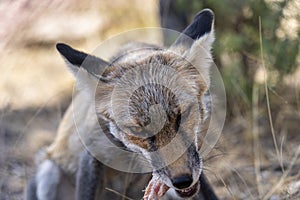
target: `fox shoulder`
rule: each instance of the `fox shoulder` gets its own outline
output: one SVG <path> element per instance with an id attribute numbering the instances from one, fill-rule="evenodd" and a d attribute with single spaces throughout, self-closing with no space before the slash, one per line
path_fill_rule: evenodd
<path id="1" fill-rule="evenodd" d="M 46 149 L 45 153 L 47 158 L 52 160 L 66 172 L 69 173 L 75 173 L 77 169 L 77 164 L 79 157 L 80 153 L 83 148 L 82 144 L 76 130 L 81 123 L 75 124 L 73 117 L 73 108 L 77 108 L 81 110 L 77 112 L 82 114 L 82 118 L 84 118 L 86 113 L 85 110 L 88 110 L 88 105 L 84 103 L 83 98 L 79 93 L 73 100 L 71 105 L 68 108 L 58 128 L 56 137 L 52 144 Z"/>

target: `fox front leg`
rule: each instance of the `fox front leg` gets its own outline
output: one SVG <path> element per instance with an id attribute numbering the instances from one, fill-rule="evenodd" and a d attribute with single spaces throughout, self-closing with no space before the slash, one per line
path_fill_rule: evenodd
<path id="1" fill-rule="evenodd" d="M 28 185 L 25 194 L 25 200 L 56 200 L 58 197 L 58 192 L 57 192 L 61 178 L 62 174 L 61 170 L 57 164 L 51 160 L 48 159 L 39 164 L 36 174 L 33 176 Z"/>
<path id="2" fill-rule="evenodd" d="M 203 172 L 200 177 L 200 191 L 203 196 L 205 200 L 219 200 L 211 186 L 206 177 Z"/>
<path id="3" fill-rule="evenodd" d="M 101 186 L 100 180 L 101 176 L 101 168 L 102 166 L 100 162 L 96 159 L 88 152 L 84 150 L 81 155 L 79 162 L 79 167 L 76 178 L 76 200 L 96 200 L 97 190 L 102 187 Z"/>

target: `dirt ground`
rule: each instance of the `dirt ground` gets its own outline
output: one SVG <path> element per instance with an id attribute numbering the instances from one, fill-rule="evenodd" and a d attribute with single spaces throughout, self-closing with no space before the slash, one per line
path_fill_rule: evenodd
<path id="1" fill-rule="evenodd" d="M 159 26 L 158 13 L 158 6 L 156 1 L 144 1 L 134 0 L 128 5 L 127 1 L 116 0 L 106 1 L 81 1 L 77 0 L 65 1 L 60 0 L 32 1 L 21 0 L 12 2 L 6 1 L 0 4 L 1 17 L 0 48 L 0 94 L 0 200 L 22 199 L 24 189 L 35 167 L 35 154 L 43 147 L 51 143 L 58 125 L 71 99 L 74 80 L 67 70 L 63 61 L 55 50 L 55 43 L 60 41 L 71 44 L 75 47 L 90 52 L 99 44 L 107 38 L 120 32 L 134 28 L 149 26 Z M 271 114 L 278 150 L 275 149 L 269 115 L 266 108 L 266 104 L 260 105 L 253 104 L 249 113 L 241 113 L 241 117 L 226 121 L 223 133 L 214 151 L 205 158 L 205 171 L 221 199 L 269 199 L 273 200 L 290 199 L 300 199 L 300 115 L 299 88 L 294 85 L 289 85 L 287 80 L 288 87 L 282 87 L 279 97 L 277 93 L 270 93 Z M 264 85 L 257 85 L 257 90 L 264 91 Z M 300 72 L 293 77 L 299 79 Z M 84 24 L 94 24 L 94 26 L 88 26 Z"/>

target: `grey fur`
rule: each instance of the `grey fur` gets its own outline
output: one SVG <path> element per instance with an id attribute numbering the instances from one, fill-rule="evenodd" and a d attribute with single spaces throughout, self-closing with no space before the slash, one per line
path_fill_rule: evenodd
<path id="1" fill-rule="evenodd" d="M 203 10 L 195 18 L 191 25 L 186 28 L 174 45 L 167 49 L 141 43 L 130 44 L 122 48 L 118 54 L 112 58 L 111 63 L 106 62 L 101 59 L 76 50 L 64 44 L 58 44 L 57 48 L 66 61 L 71 70 L 76 77 L 76 85 L 81 93 L 85 90 L 88 98 L 97 99 L 96 110 L 97 116 L 109 125 L 108 131 L 117 142 L 129 150 L 141 153 L 152 166 L 153 173 L 159 173 L 160 177 L 165 185 L 175 189 L 172 180 L 185 174 L 193 178 L 192 187 L 201 184 L 202 188 L 194 198 L 198 200 L 202 194 L 207 200 L 215 196 L 202 172 L 202 159 L 198 150 L 197 142 L 198 136 L 198 123 L 203 123 L 210 111 L 210 101 L 206 92 L 210 83 L 210 67 L 212 60 L 210 52 L 211 46 L 214 39 L 213 30 L 213 13 L 209 10 Z M 84 150 L 79 160 L 76 181 L 76 200 L 94 200 L 100 191 L 100 198 L 106 192 L 104 186 L 103 179 L 109 169 L 90 154 Z M 57 193 L 63 174 L 58 165 L 52 160 L 45 160 L 39 167 L 35 177 L 29 186 L 28 196 L 41 200 L 53 200 L 58 199 Z M 152 128 L 159 127 L 161 122 L 166 122 L 155 134 L 146 140 L 136 137 L 142 132 L 154 132 Z M 163 142 L 171 140 L 176 136 L 180 136 L 178 142 L 167 150 L 161 147 L 168 146 Z M 96 137 L 93 131 L 94 125 L 84 130 L 86 133 Z M 122 183 L 119 175 L 119 180 L 108 180 L 114 185 Z M 81 111 L 85 118 L 78 123 L 88 123 L 85 111 Z M 170 153 L 181 156 L 172 161 Z M 131 112 L 127 112 L 128 99 L 130 99 Z M 181 120 L 180 128 L 176 128 L 178 116 Z M 155 105 L 163 106 L 154 108 L 154 115 L 150 109 Z M 190 110 L 199 104 L 200 110 Z M 77 74 L 79 67 L 83 67 L 82 73 Z M 177 193 L 182 192 L 182 187 L 177 187 Z M 167 92 L 161 85 L 166 86 L 171 92 Z M 171 96 L 175 93 L 179 103 Z M 146 175 L 136 175 L 139 180 Z M 194 189 L 192 194 L 186 194 L 190 197 L 198 190 Z M 109 156 L 113 156 L 110 152 L 104 151 Z M 187 41 L 184 34 L 191 38 Z M 151 154 L 155 148 L 157 154 Z M 79 112 L 81 104 L 75 111 Z M 144 90 L 136 90 L 142 86 Z M 97 83 L 96 95 L 94 88 Z M 159 169 L 161 163 L 165 165 Z M 182 153 L 176 150 L 185 150 Z M 117 174 L 122 172 L 113 172 Z"/>
<path id="2" fill-rule="evenodd" d="M 88 199 L 92 200 L 96 198 L 97 193 L 97 189 L 102 188 L 103 188 L 102 184 L 104 184 L 100 182 L 102 168 L 102 164 L 96 159 L 89 154 L 86 150 L 84 150 L 80 158 L 79 165 L 79 169 L 77 175 L 77 180 L 76 185 L 77 189 L 76 192 L 76 200 L 81 200 Z"/>
<path id="3" fill-rule="evenodd" d="M 53 161 L 49 160 L 45 160 L 39 167 L 37 172 L 36 175 L 36 191 L 37 199 L 40 200 L 56 200 L 57 198 L 57 194 L 58 186 L 60 182 L 61 175 L 61 171 L 60 169 Z"/>

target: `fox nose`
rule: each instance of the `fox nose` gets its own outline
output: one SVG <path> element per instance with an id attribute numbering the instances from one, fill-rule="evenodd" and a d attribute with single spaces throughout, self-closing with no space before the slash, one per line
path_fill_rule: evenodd
<path id="1" fill-rule="evenodd" d="M 173 186 L 174 186 L 179 189 L 184 189 L 189 187 L 189 185 L 190 187 L 193 181 L 192 177 L 189 175 L 183 175 L 178 177 L 177 177 L 173 179 L 172 178 L 172 182 Z"/>

